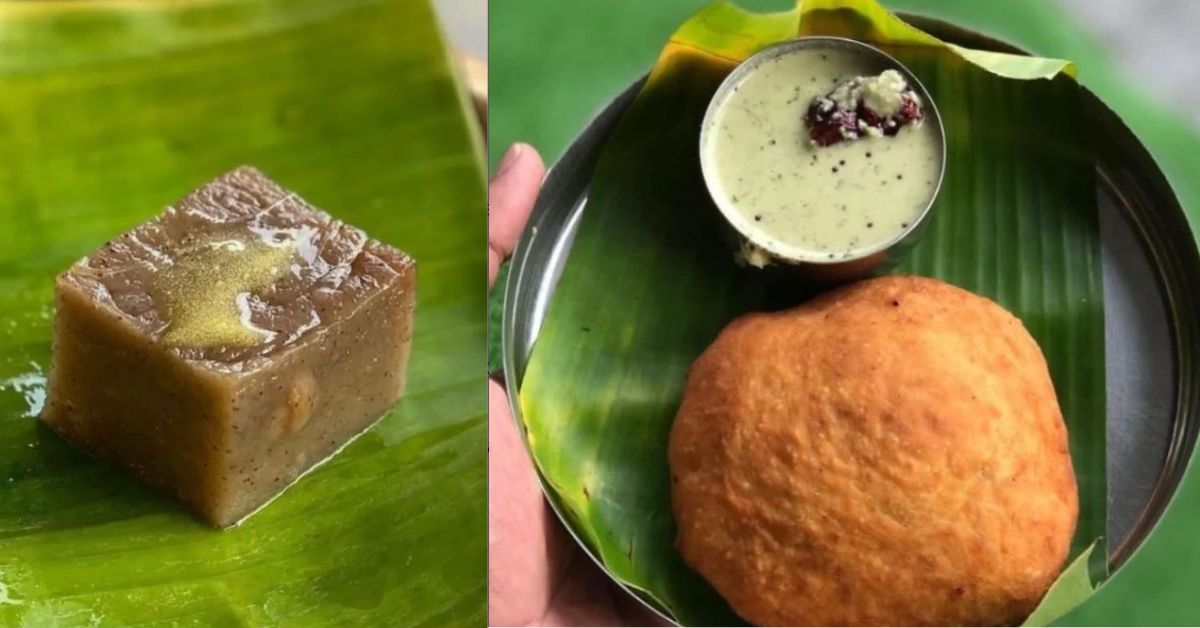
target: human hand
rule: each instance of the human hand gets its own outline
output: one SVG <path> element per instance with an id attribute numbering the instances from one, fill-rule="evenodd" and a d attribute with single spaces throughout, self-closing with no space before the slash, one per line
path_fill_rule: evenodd
<path id="1" fill-rule="evenodd" d="M 650 623 L 651 619 L 635 608 L 568 536 L 542 494 L 535 471 L 510 411 L 508 398 L 499 382 L 489 379 L 489 624 L 499 626 L 579 625 L 610 626 Z M 501 262 L 510 255 L 532 211 L 545 171 L 539 154 L 529 145 L 517 144 L 508 149 L 489 187 L 489 289 L 495 281 Z"/>

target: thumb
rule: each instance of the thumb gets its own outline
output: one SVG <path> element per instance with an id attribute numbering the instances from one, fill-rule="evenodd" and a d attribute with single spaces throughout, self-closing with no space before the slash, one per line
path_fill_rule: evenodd
<path id="1" fill-rule="evenodd" d="M 528 220 L 534 206 L 545 171 L 541 158 L 532 146 L 518 143 L 509 148 L 502 159 L 496 174 L 489 185 L 489 233 L 488 244 L 489 254 L 489 288 L 494 281 L 501 262 L 511 254 Z"/>

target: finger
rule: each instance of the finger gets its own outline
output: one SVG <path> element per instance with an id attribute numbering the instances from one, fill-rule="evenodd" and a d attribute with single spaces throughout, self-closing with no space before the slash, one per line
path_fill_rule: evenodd
<path id="1" fill-rule="evenodd" d="M 547 613 L 537 624 L 545 626 L 614 626 L 637 625 L 654 626 L 658 623 L 629 624 L 616 608 L 609 579 L 582 550 L 576 550 L 562 583 L 556 591 Z"/>
<path id="2" fill-rule="evenodd" d="M 538 622 L 546 613 L 562 574 L 565 539 L 544 499 L 533 466 L 509 409 L 506 395 L 498 383 L 489 380 L 489 525 L 488 604 L 490 625 L 504 626 L 527 625 Z"/>
<path id="3" fill-rule="evenodd" d="M 510 255 L 526 224 L 536 199 L 545 171 L 541 158 L 532 146 L 518 143 L 509 148 L 502 159 L 497 172 L 489 185 L 489 236 L 488 240 L 489 258 L 489 288 L 494 281 L 501 262 Z"/>

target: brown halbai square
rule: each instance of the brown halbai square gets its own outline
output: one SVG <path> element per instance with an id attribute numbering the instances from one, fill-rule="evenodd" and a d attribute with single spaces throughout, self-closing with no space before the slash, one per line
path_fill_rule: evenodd
<path id="1" fill-rule="evenodd" d="M 323 213 L 253 169 L 245 166 L 217 178 L 151 220 L 118 237 L 76 263 L 57 278 L 54 342 L 45 423 L 84 451 L 119 466 L 173 496 L 213 525 L 224 527 L 239 522 L 370 426 L 397 401 L 403 392 L 410 347 L 417 267 L 410 257 Z"/>

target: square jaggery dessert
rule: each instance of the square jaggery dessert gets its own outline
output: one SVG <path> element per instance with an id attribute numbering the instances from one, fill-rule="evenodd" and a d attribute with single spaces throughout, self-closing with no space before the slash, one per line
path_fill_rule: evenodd
<path id="1" fill-rule="evenodd" d="M 411 337 L 417 265 L 410 257 L 315 209 L 253 168 L 243 167 L 219 177 L 147 222 L 113 240 L 57 277 L 53 357 L 44 422 L 85 452 L 119 466 L 174 497 L 213 525 L 223 527 L 239 522 L 379 419 L 403 394 Z"/>

